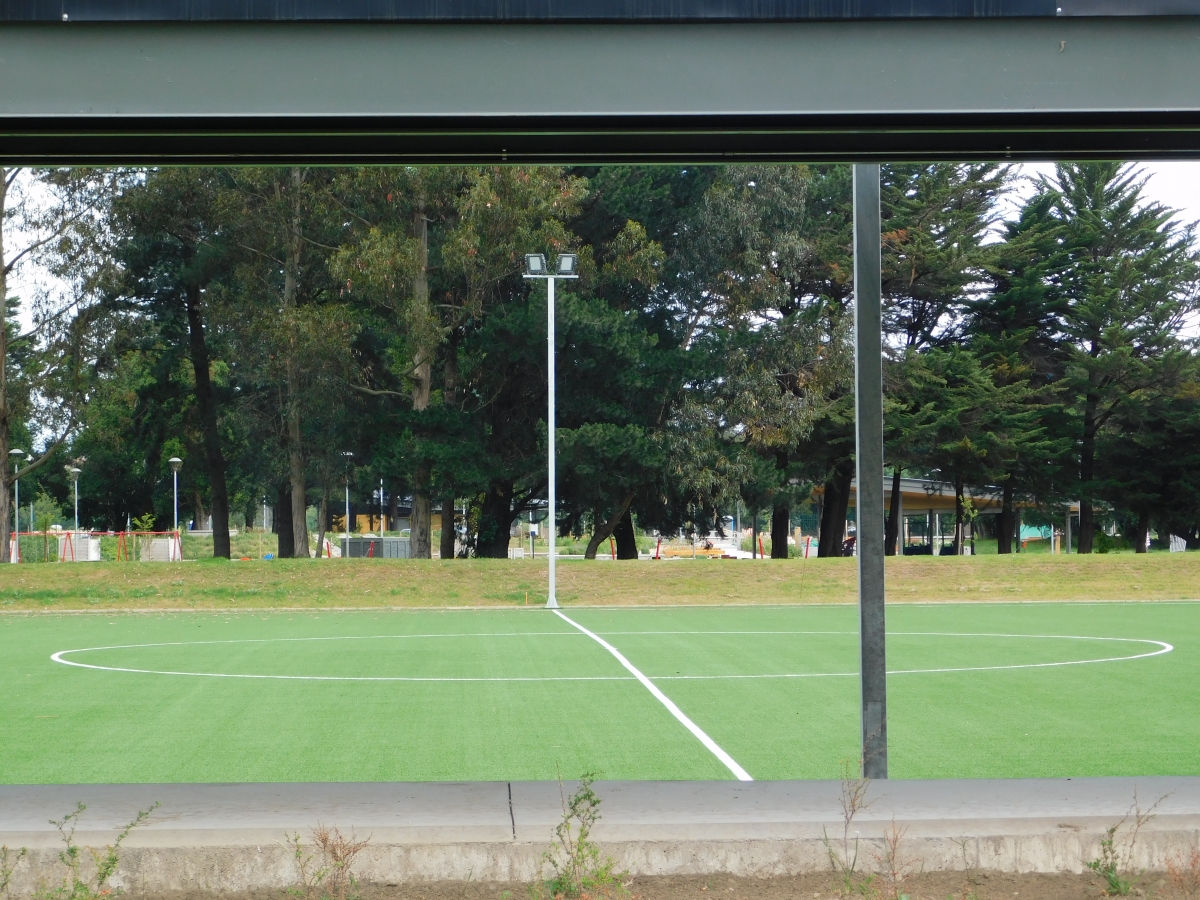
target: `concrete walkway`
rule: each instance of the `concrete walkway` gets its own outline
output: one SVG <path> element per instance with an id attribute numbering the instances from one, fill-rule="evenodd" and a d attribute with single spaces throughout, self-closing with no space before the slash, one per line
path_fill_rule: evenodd
<path id="1" fill-rule="evenodd" d="M 1154 813 L 1129 848 L 1133 868 L 1161 869 L 1168 855 L 1200 839 L 1200 776 L 1084 779 L 872 782 L 867 788 L 868 807 L 858 812 L 845 831 L 840 782 L 596 782 L 603 818 L 593 837 L 624 867 L 637 874 L 728 872 L 747 875 L 783 874 L 829 867 L 826 834 L 836 852 L 853 851 L 857 839 L 860 867 L 873 868 L 882 860 L 884 833 L 893 826 L 902 831 L 901 851 L 914 869 L 977 868 L 1028 871 L 1078 871 L 1098 853 L 1100 838 L 1136 805 Z M 101 847 L 142 808 L 162 804 L 128 839 L 115 886 L 173 889 L 204 887 L 221 890 L 287 886 L 296 879 L 295 864 L 283 842 L 296 832 L 309 842 L 311 828 L 319 823 L 371 839 L 356 868 L 364 880 L 388 882 L 435 879 L 527 880 L 533 878 L 561 814 L 560 785 L 542 782 L 405 783 L 0 786 L 0 845 L 30 848 L 14 879 L 17 893 L 28 893 L 39 879 L 53 881 L 60 837 L 48 819 L 60 819 L 81 801 L 89 806 L 78 821 L 77 844 Z M 1117 836 L 1128 845 L 1132 834 L 1132 815 Z"/>

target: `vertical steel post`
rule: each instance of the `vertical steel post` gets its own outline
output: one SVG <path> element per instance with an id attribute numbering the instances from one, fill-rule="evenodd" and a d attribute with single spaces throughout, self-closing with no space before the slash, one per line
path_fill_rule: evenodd
<path id="1" fill-rule="evenodd" d="M 878 164 L 857 164 L 853 165 L 856 459 L 857 489 L 856 506 L 859 589 L 862 756 L 863 777 L 874 779 L 887 779 L 887 744 L 885 631 L 883 444 L 880 170 Z"/>
<path id="2" fill-rule="evenodd" d="M 548 299 L 547 325 L 548 329 L 547 358 L 548 372 L 548 418 L 547 422 L 548 458 L 548 512 L 547 525 L 549 554 L 549 579 L 547 608 L 558 608 L 556 597 L 556 426 L 555 389 L 555 277 L 547 277 Z"/>

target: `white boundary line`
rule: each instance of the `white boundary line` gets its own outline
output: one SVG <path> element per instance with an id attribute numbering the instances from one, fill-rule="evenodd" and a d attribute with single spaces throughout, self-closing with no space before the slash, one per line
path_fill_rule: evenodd
<path id="1" fill-rule="evenodd" d="M 0 620 L 7 616 L 31 618 L 82 616 L 115 617 L 126 615 L 181 615 L 230 617 L 335 613 L 342 614 L 490 612 L 529 613 L 536 610 L 532 607 L 491 605 L 431 606 L 402 606 L 254 607 L 248 605 L 228 608 L 206 607 L 153 607 L 147 608 L 131 607 L 104 609 L 0 609 Z M 889 600 L 888 609 L 902 609 L 906 607 L 1052 606 L 1181 605 L 1200 605 L 1200 598 L 1149 599 L 1078 600 L 1034 600 L 1027 599 L 995 600 Z M 615 605 L 609 604 L 573 604 L 573 609 L 626 611 L 631 610 L 661 611 L 679 609 L 747 609 L 780 610 L 854 608 L 858 601 L 800 602 L 756 603 L 752 602 Z"/>
<path id="2" fill-rule="evenodd" d="M 626 669 L 690 732 L 740 781 L 753 781 L 752 777 L 723 749 L 688 717 L 662 691 L 611 644 L 565 615 L 558 609 L 551 609 L 553 613 L 566 622 L 601 645 Z"/>
<path id="3" fill-rule="evenodd" d="M 426 676 L 337 676 L 194 672 L 94 665 L 66 659 L 66 654 L 153 647 L 353 640 L 375 640 L 425 638 L 580 636 L 573 632 L 549 632 L 447 633 L 396 635 L 360 635 L 163 642 L 68 649 L 51 654 L 51 660 L 64 665 L 100 671 L 197 677 L 307 681 L 417 682 L 521 682 L 630 680 L 623 676 L 491 676 L 484 677 Z M 967 637 L 1097 641 L 1152 644 L 1160 648 L 1155 651 L 1128 656 L 996 666 L 950 667 L 908 670 L 889 670 L 888 675 L 954 673 L 1056 667 L 1135 660 L 1173 652 L 1173 645 L 1156 640 L 1072 635 L 1043 635 L 988 633 L 891 632 L 894 636 Z M 656 680 L 754 680 L 857 676 L 857 672 L 698 675 L 655 675 Z M 646 636 L 671 635 L 856 635 L 849 631 L 635 631 L 631 632 L 601 632 L 608 635 Z M 595 634 L 581 630 L 581 634 L 600 640 Z"/>

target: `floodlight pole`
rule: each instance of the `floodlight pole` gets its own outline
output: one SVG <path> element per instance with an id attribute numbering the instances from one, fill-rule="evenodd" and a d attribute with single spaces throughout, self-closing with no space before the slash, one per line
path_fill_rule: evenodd
<path id="1" fill-rule="evenodd" d="M 181 468 L 183 461 L 178 457 L 173 457 L 168 460 L 173 474 L 173 529 L 177 536 L 178 534 L 178 474 Z"/>
<path id="2" fill-rule="evenodd" d="M 547 353 L 548 379 L 548 518 L 549 577 L 547 608 L 558 608 L 556 597 L 556 413 L 555 376 L 555 279 L 552 275 L 546 278 L 548 293 L 547 326 L 548 330 Z"/>
<path id="3" fill-rule="evenodd" d="M 880 168 L 878 164 L 857 164 L 853 165 L 856 464 L 857 549 L 859 582 L 862 773 L 866 779 L 887 779 L 887 747 L 883 463 L 883 417 L 882 366 Z"/>
<path id="4" fill-rule="evenodd" d="M 555 609 L 559 607 L 556 597 L 556 411 L 555 388 L 555 282 L 557 278 L 577 279 L 577 257 L 573 254 L 559 254 L 554 270 L 548 270 L 545 263 L 545 257 L 540 254 L 526 255 L 526 278 L 541 278 L 547 281 L 547 360 L 548 406 L 547 429 L 548 451 L 548 516 L 547 520 L 549 559 L 548 599 L 545 607 Z"/>
<path id="5" fill-rule="evenodd" d="M 74 528 L 75 536 L 77 536 L 79 529 L 79 511 L 78 488 L 78 478 L 80 470 L 77 468 L 72 468 L 71 472 L 73 479 L 74 507 Z"/>
<path id="6" fill-rule="evenodd" d="M 22 450 L 13 448 L 9 453 L 13 460 L 14 468 L 14 537 L 15 542 L 14 546 L 19 546 L 19 514 L 20 510 L 19 493 L 19 463 L 24 454 Z"/>

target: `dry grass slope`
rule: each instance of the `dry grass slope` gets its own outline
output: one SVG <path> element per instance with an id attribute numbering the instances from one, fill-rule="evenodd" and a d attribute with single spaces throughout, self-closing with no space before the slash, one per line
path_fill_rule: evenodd
<path id="1" fill-rule="evenodd" d="M 545 602 L 546 565 L 543 560 L 410 561 L 406 560 L 279 560 L 242 562 L 30 564 L 0 570 L 0 611 L 128 609 L 176 609 L 506 606 Z M 895 558 L 888 561 L 888 589 L 891 602 L 950 601 L 1176 600 L 1200 598 L 1200 553 L 1066 556 L 1033 555 L 950 558 Z M 559 597 L 564 603 L 587 605 L 849 603 L 856 598 L 856 568 L 854 559 L 769 561 L 688 560 L 626 563 L 565 561 L 559 565 Z"/>

